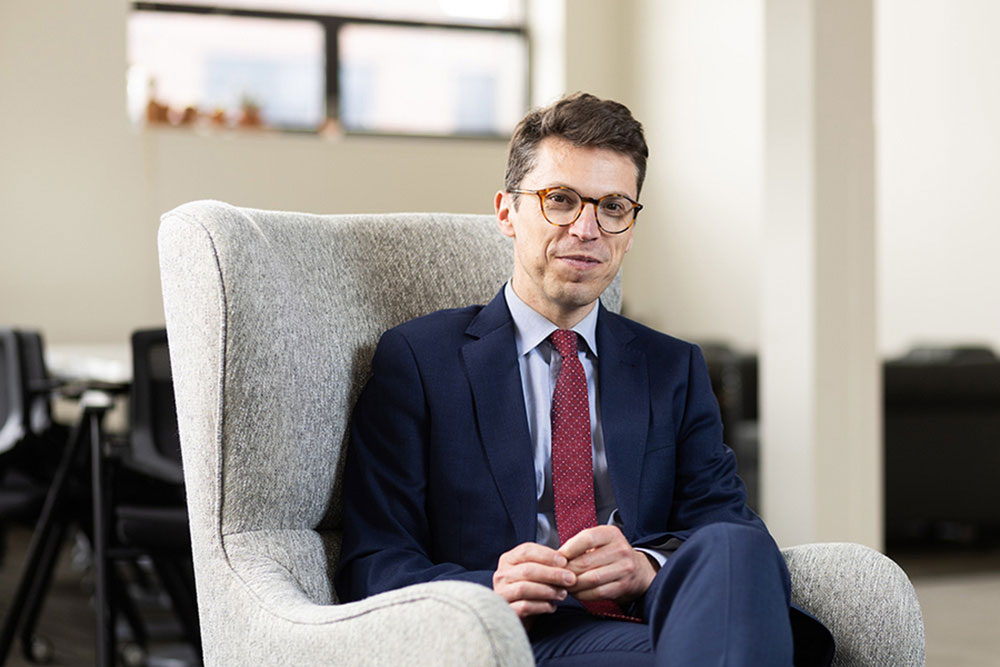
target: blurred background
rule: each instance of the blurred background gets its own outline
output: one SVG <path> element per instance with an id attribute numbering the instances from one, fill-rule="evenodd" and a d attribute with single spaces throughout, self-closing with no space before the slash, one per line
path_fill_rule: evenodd
<path id="1" fill-rule="evenodd" d="M 508 133 L 528 107 L 547 103 L 566 91 L 583 90 L 624 102 L 645 125 L 651 155 L 634 246 L 623 272 L 624 313 L 653 327 L 704 345 L 730 443 L 738 453 L 752 499 L 783 545 L 806 541 L 860 541 L 889 552 L 910 572 L 926 609 L 929 665 L 987 665 L 1000 648 L 982 621 L 1000 614 L 1000 484 L 1000 289 L 1000 77 L 1000 5 L 992 0 L 500 0 L 450 1 L 224 0 L 175 3 L 2 0 L 0 21 L 0 325 L 41 331 L 53 372 L 125 380 L 131 375 L 130 334 L 163 325 L 156 243 L 159 215 L 186 201 L 210 198 L 248 207 L 330 213 L 421 211 L 492 213 L 492 195 L 501 187 Z M 21 532 L 2 564 L 0 582 L 12 587 L 27 533 Z M 55 406 L 71 422 L 74 406 Z"/>

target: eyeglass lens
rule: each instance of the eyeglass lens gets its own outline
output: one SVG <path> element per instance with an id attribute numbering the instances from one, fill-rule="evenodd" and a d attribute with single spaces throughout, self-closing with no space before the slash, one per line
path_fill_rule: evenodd
<path id="1" fill-rule="evenodd" d="M 561 225 L 572 224 L 581 212 L 583 201 L 578 193 L 567 188 L 557 188 L 547 192 L 543 198 L 543 211 L 547 219 L 554 224 Z M 628 228 L 632 224 L 634 204 L 623 196 L 609 195 L 599 199 L 596 207 L 598 222 L 602 228 L 609 232 L 617 232 Z"/>

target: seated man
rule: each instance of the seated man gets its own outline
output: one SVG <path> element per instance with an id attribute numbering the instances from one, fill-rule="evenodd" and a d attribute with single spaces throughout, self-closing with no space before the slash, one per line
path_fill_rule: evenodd
<path id="1" fill-rule="evenodd" d="M 748 508 L 733 453 L 722 443 L 719 411 L 699 348 L 609 312 L 598 302 L 631 246 L 648 152 L 641 126 L 623 105 L 577 93 L 525 116 L 511 138 L 504 190 L 494 196 L 499 229 L 513 240 L 515 255 L 512 277 L 490 304 L 432 313 L 385 332 L 373 359 L 372 376 L 356 407 L 344 479 L 344 540 L 335 587 L 343 600 L 353 600 L 415 583 L 446 579 L 479 582 L 504 598 L 524 622 L 538 664 L 781 665 L 830 663 L 833 639 L 816 620 L 789 606 L 789 577 L 782 556 L 759 518 Z"/>

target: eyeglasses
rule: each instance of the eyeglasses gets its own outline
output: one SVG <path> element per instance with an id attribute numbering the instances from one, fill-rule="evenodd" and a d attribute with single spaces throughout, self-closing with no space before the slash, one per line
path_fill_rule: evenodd
<path id="1" fill-rule="evenodd" d="M 643 206 L 623 194 L 609 194 L 597 199 L 584 197 L 571 188 L 559 186 L 535 190 L 512 189 L 511 194 L 530 194 L 538 196 L 543 216 L 549 223 L 558 226 L 567 226 L 573 224 L 581 215 L 587 202 L 594 205 L 597 224 L 607 234 L 621 234 L 631 227 Z"/>

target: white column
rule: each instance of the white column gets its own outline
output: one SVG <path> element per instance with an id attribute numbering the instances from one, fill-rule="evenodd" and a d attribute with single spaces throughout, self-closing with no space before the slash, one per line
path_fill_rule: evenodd
<path id="1" fill-rule="evenodd" d="M 878 548 L 882 546 L 882 480 L 881 385 L 877 346 L 875 247 L 873 88 L 873 0 L 765 0 L 765 201 L 763 226 L 761 304 L 761 433 L 762 511 L 771 531 L 782 546 L 815 541 L 854 541 Z"/>

